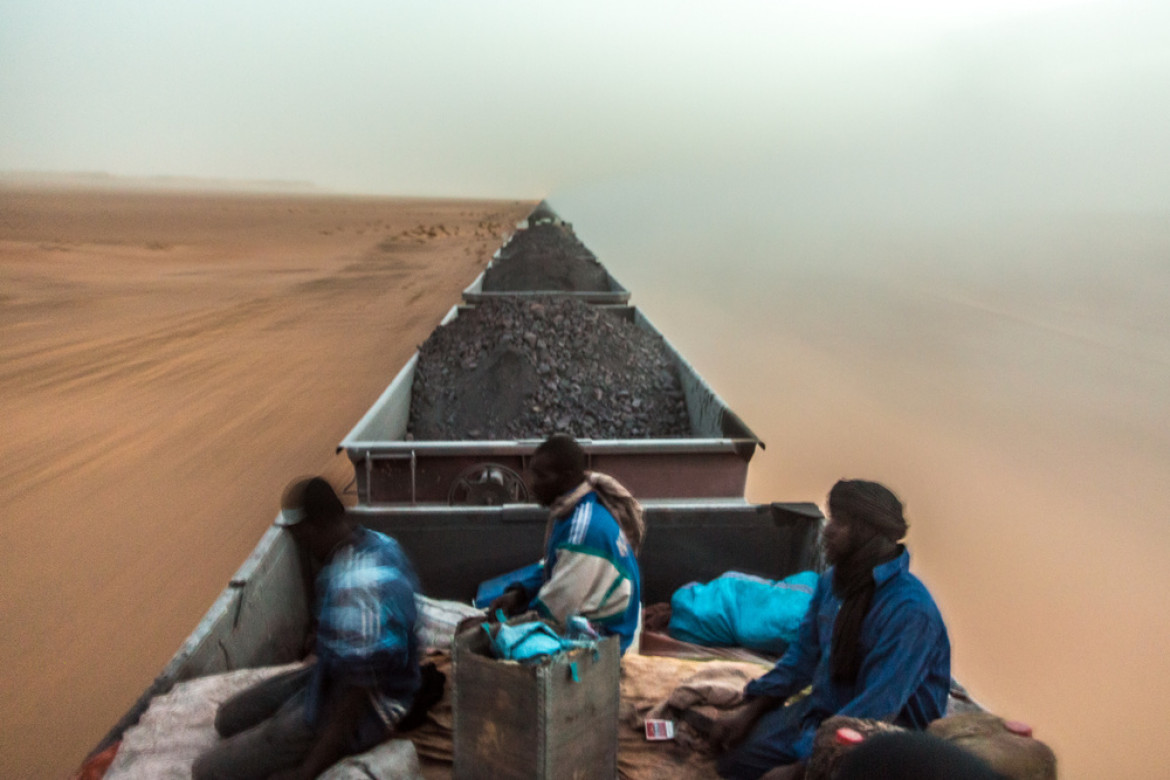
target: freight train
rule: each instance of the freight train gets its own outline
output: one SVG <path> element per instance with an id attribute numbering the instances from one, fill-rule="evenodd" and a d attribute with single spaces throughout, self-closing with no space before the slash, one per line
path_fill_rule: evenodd
<path id="1" fill-rule="evenodd" d="M 638 337 L 661 343 L 686 431 L 661 436 L 648 429 L 609 437 L 579 437 L 592 469 L 614 475 L 644 503 L 648 533 L 640 556 L 644 603 L 669 601 L 672 593 L 687 582 L 710 580 L 731 569 L 775 579 L 822 566 L 817 541 L 823 517 L 817 505 L 809 501 L 753 503 L 743 497 L 749 461 L 762 442 L 629 300 L 630 295 L 579 242 L 568 224 L 543 202 L 516 229 L 439 325 L 436 333 L 498 301 L 541 307 L 572 300 L 578 315 L 639 331 Z M 567 426 L 536 427 L 508 439 L 466 435 L 439 439 L 418 438 L 413 433 L 420 355 L 416 352 L 339 445 L 353 464 L 356 504 L 349 509 L 363 525 L 396 538 L 415 563 L 425 595 L 470 602 L 479 583 L 540 558 L 546 512 L 530 500 L 525 475 L 528 461 L 540 440 L 560 427 L 577 436 L 572 419 Z M 273 524 L 163 670 L 95 748 L 92 756 L 114 744 L 137 722 L 153 698 L 185 680 L 227 671 L 284 663 L 299 659 L 310 616 L 302 562 L 289 535 Z M 586 263 L 594 281 L 581 290 L 566 273 L 542 282 L 538 273 L 509 290 L 492 278 L 499 269 L 523 262 L 539 270 L 553 254 L 560 264 Z M 616 396 L 621 414 L 632 402 L 619 387 L 596 387 L 592 392 Z M 550 324 L 550 340 L 567 323 Z"/>

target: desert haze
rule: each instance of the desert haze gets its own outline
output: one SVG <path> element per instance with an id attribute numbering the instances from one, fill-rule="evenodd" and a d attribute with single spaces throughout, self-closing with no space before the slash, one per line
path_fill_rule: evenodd
<path id="1" fill-rule="evenodd" d="M 0 449 L 0 498 L 6 511 L 0 525 L 0 669 L 0 777 L 61 777 L 73 769 L 163 667 L 271 522 L 282 487 L 295 475 L 324 472 L 344 483 L 348 462 L 333 449 L 437 323 L 532 203 L 217 193 L 116 188 L 80 189 L 0 183 L 0 397 L 5 433 Z"/>
<path id="2" fill-rule="evenodd" d="M 952 639 L 955 675 L 997 713 L 1028 721 L 1057 752 L 1063 778 L 1166 776 L 1170 750 L 1159 737 L 1170 683 L 1164 672 L 1170 571 L 1165 565 L 1170 373 L 1170 224 L 1162 213 L 964 214 L 962 222 L 857 227 L 735 197 L 735 188 L 711 189 L 692 201 L 673 188 L 628 192 L 619 188 L 560 193 L 553 203 L 676 347 L 769 445 L 753 459 L 747 490 L 751 500 L 820 500 L 839 476 L 887 481 L 907 503 L 913 566 L 939 600 Z M 72 769 L 159 672 L 272 521 L 281 488 L 296 475 L 323 471 L 343 483 L 351 470 L 334 448 L 438 322 L 531 203 L 349 198 L 303 193 L 276 195 L 48 188 L 0 185 L 0 410 L 4 420 L 0 579 L 0 777 L 59 777 Z"/>

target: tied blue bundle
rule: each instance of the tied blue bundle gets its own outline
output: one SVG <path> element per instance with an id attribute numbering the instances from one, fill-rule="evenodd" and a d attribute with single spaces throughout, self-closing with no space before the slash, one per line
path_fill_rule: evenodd
<path id="1" fill-rule="evenodd" d="M 568 636 L 561 636 L 547 623 L 540 621 L 531 621 L 510 625 L 501 620 L 494 632 L 490 623 L 481 624 L 489 637 L 494 656 L 502 660 L 511 660 L 523 663 L 539 663 L 568 650 L 579 648 L 595 648 L 599 636 L 583 618 L 570 618 Z"/>

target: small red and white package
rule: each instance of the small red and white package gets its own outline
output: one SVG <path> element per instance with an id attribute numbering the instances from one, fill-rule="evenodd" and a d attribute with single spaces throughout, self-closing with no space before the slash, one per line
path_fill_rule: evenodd
<path id="1" fill-rule="evenodd" d="M 647 719 L 645 722 L 645 733 L 647 741 L 661 741 L 674 739 L 675 734 L 675 725 L 673 721 L 661 719 Z"/>

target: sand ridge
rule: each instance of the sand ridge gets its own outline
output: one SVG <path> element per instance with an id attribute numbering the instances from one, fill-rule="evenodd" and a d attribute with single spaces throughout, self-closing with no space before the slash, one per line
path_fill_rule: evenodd
<path id="1" fill-rule="evenodd" d="M 435 325 L 532 203 L 214 193 L 77 190 L 0 186 L 0 403 L 8 434 L 0 445 L 0 494 L 6 511 L 0 525 L 0 616 L 8 628 L 0 636 L 0 660 L 9 683 L 0 690 L 0 776 L 61 776 L 71 770 L 162 668 L 269 524 L 281 487 L 295 475 L 325 471 L 341 483 L 348 478 L 348 462 L 333 449 Z"/>

